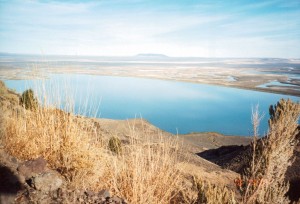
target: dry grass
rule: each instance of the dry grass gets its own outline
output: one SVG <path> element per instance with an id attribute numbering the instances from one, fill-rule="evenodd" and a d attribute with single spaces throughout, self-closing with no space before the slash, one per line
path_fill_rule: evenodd
<path id="1" fill-rule="evenodd" d="M 269 131 L 266 137 L 259 139 L 258 131 L 260 122 L 263 116 L 260 115 L 258 111 L 258 105 L 252 112 L 252 120 L 254 135 L 252 145 L 252 159 L 249 159 L 249 167 L 245 174 L 240 178 L 235 180 L 236 185 L 242 194 L 242 199 L 237 201 L 240 203 L 251 204 L 249 203 L 261 204 L 265 203 L 272 204 L 277 204 L 290 203 L 290 200 L 285 196 L 289 188 L 289 184 L 285 182 L 285 174 L 288 167 L 293 163 L 293 152 L 297 142 L 296 137 L 298 133 L 298 121 L 300 113 L 300 104 L 292 102 L 291 100 L 283 100 L 283 99 L 278 102 L 276 106 L 271 106 L 270 110 Z M 196 203 L 236 203 L 237 200 L 232 192 L 225 187 L 220 187 L 211 185 L 202 181 L 196 180 L 198 195 Z"/>
<path id="2" fill-rule="evenodd" d="M 18 158 L 26 160 L 30 159 L 34 159 L 40 156 L 44 157 L 48 162 L 51 168 L 56 169 L 62 173 L 68 180 L 79 186 L 83 186 L 83 181 L 89 183 L 88 180 L 92 179 L 97 169 L 97 165 L 101 159 L 101 142 L 91 142 L 92 138 L 97 138 L 96 127 L 91 123 L 86 122 L 73 115 L 65 113 L 56 109 L 51 109 L 41 108 L 33 112 L 23 109 L 23 114 L 18 114 L 14 113 L 11 117 L 6 119 L 4 142 L 6 148 L 10 153 Z"/>
<path id="3" fill-rule="evenodd" d="M 127 198 L 130 203 L 170 203 L 170 200 L 178 194 L 181 188 L 181 182 L 182 178 L 179 172 L 176 168 L 178 161 L 177 157 L 178 153 L 178 143 L 174 140 L 167 139 L 162 137 L 159 138 L 158 142 L 153 143 L 150 135 L 147 140 L 142 142 L 139 135 L 132 134 L 129 145 L 124 146 L 122 154 L 112 159 L 109 164 L 107 174 L 105 177 L 105 182 L 107 183 L 107 187 L 122 197 Z"/>
<path id="4" fill-rule="evenodd" d="M 67 107 L 62 111 L 55 108 L 45 99 L 56 98 L 60 100 L 62 96 L 50 95 L 43 95 L 39 97 L 44 103 L 35 110 L 31 111 L 21 107 L 6 110 L 8 114 L 2 115 L 0 137 L 7 150 L 14 156 L 20 159 L 32 159 L 42 156 L 47 160 L 50 167 L 59 171 L 67 180 L 69 185 L 79 188 L 95 190 L 110 189 L 115 194 L 126 199 L 131 203 L 237 203 L 234 193 L 225 187 L 214 186 L 196 179 L 193 187 L 188 187 L 183 183 L 187 182 L 178 169 L 180 150 L 177 140 L 164 137 L 158 133 L 153 139 L 146 131 L 142 134 L 135 132 L 134 127 L 130 127 L 131 131 L 128 144 L 122 144 L 118 153 L 112 152 L 109 148 L 108 138 L 103 138 L 99 125 L 95 120 L 73 115 L 72 99 L 68 98 Z M 288 201 L 284 196 L 289 186 L 284 182 L 284 175 L 292 160 L 293 147 L 295 143 L 296 128 L 300 110 L 299 104 L 283 100 L 278 103 L 270 121 L 270 130 L 268 136 L 259 143 L 255 141 L 255 153 L 247 175 L 243 179 L 249 180 L 243 192 L 243 203 L 284 203 Z M 189 191 L 196 191 L 198 195 L 196 199 L 188 198 Z M 259 123 L 252 123 L 257 127 L 253 129 L 256 135 Z M 256 187 L 252 184 L 255 179 L 260 179 Z M 259 120 L 259 115 L 254 115 L 254 120 Z"/>
<path id="5" fill-rule="evenodd" d="M 122 152 L 116 154 L 110 151 L 108 140 L 101 138 L 100 130 L 94 120 L 75 115 L 69 112 L 72 108 L 65 108 L 69 113 L 57 109 L 47 103 L 31 111 L 20 107 L 21 111 L 10 110 L 9 117 L 4 117 L 1 126 L 1 137 L 7 151 L 17 158 L 26 160 L 30 159 L 34 159 L 41 156 L 46 159 L 50 167 L 59 171 L 67 180 L 70 185 L 77 188 L 91 189 L 96 191 L 106 188 L 112 191 L 132 203 L 170 203 L 171 199 L 177 195 L 180 190 L 180 185 L 181 177 L 179 171 L 176 170 L 178 145 L 176 141 L 163 138 L 158 135 L 159 139 L 154 143 L 149 140 L 142 140 L 141 137 L 145 138 L 148 135 L 137 135 L 132 126 L 132 132 L 129 137 L 131 138 L 129 143 L 122 147 Z M 43 96 L 42 99 L 48 98 L 51 96 Z"/>
<path id="6" fill-rule="evenodd" d="M 222 187 L 217 186 L 201 180 L 194 177 L 194 181 L 197 188 L 198 193 L 198 197 L 194 203 L 201 204 L 234 204 L 238 203 L 235 197 L 235 193 L 224 186 Z"/>
<path id="7" fill-rule="evenodd" d="M 296 146 L 296 139 L 299 115 L 300 115 L 300 107 L 299 103 L 295 103 L 290 100 L 285 100 L 281 99 L 275 106 L 271 106 L 270 109 L 269 132 L 266 137 L 262 138 L 258 143 L 255 136 L 252 146 L 253 148 L 253 158 L 248 172 L 244 175 L 242 179 L 246 184 L 242 190 L 244 203 L 288 203 L 290 202 L 285 195 L 289 188 L 289 186 L 285 181 L 285 174 L 288 167 L 292 164 L 294 147 Z M 254 123 L 257 127 L 259 123 L 259 117 L 256 110 L 253 115 Z"/>
<path id="8" fill-rule="evenodd" d="M 11 91 L 6 88 L 4 83 L 1 80 L 0 83 L 0 105 L 2 109 L 12 109 L 14 105 L 18 104 L 19 102 L 19 96 L 15 93 Z"/>

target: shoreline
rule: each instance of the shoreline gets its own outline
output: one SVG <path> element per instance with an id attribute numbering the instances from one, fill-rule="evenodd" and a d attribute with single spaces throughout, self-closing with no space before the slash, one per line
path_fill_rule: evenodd
<path id="1" fill-rule="evenodd" d="M 288 74 L 283 71 L 279 72 L 277 68 L 264 69 L 250 68 L 235 68 L 213 67 L 189 67 L 175 66 L 171 68 L 162 66 L 158 67 L 151 65 L 141 67 L 137 66 L 133 66 L 91 67 L 90 69 L 88 65 L 77 66 L 54 66 L 50 68 L 31 69 L 29 68 L 3 67 L 0 70 L 0 78 L 3 80 L 23 80 L 47 78 L 49 74 L 79 74 L 105 76 L 126 77 L 153 79 L 171 81 L 184 82 L 196 84 L 202 84 L 247 90 L 276 94 L 288 95 L 293 96 L 300 97 L 300 79 L 296 78 L 291 79 L 292 75 L 290 74 L 299 75 L 297 71 Z M 271 82 L 278 82 L 280 85 L 266 85 L 266 87 L 257 87 Z"/>
<path id="2" fill-rule="evenodd" d="M 222 87 L 231 88 L 261 92 L 273 94 L 278 94 L 283 95 L 300 97 L 300 91 L 292 90 L 288 89 L 288 87 L 278 87 L 281 89 L 270 89 L 273 87 L 267 88 L 255 87 L 251 87 L 243 85 L 225 84 L 220 81 L 221 83 L 206 82 L 196 81 L 198 80 L 180 79 L 171 79 L 162 77 L 154 76 L 139 76 L 129 75 L 103 74 L 89 73 L 67 72 L 53 72 L 50 74 L 80 74 L 89 75 L 104 76 L 117 77 L 140 78 L 149 79 L 160 80 L 178 82 L 182 82 L 196 84 L 201 84 L 205 85 L 218 86 Z M 28 80 L 43 79 L 47 79 L 50 77 L 44 76 L 26 76 L 22 78 L 15 76 L 1 76 L 0 80 Z"/>

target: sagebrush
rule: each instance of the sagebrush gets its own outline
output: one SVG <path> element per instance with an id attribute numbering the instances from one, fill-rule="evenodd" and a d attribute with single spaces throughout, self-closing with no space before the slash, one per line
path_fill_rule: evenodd
<path id="1" fill-rule="evenodd" d="M 289 184 L 285 180 L 285 174 L 288 167 L 292 164 L 294 157 L 293 152 L 297 143 L 296 136 L 298 133 L 298 121 L 300 113 L 300 104 L 292 101 L 288 99 L 288 100 L 281 99 L 276 105 L 270 107 L 269 111 L 270 115 L 269 124 L 269 131 L 266 136 L 258 141 L 257 142 L 255 137 L 252 144 L 253 152 L 252 162 L 249 163 L 249 169 L 243 177 L 242 181 L 258 181 L 254 184 L 249 182 L 244 186 L 242 191 L 243 197 L 243 202 L 248 203 L 290 203 L 289 199 L 285 196 L 289 188 Z M 253 117 L 257 120 L 258 117 Z"/>

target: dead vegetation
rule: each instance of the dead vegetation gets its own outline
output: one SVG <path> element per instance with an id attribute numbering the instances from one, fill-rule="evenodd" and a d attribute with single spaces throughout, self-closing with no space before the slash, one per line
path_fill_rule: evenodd
<path id="1" fill-rule="evenodd" d="M 242 178 L 242 182 L 244 182 L 244 186 L 241 186 L 241 191 L 243 195 L 243 199 L 244 203 L 290 203 L 289 199 L 285 196 L 289 188 L 289 184 L 285 182 L 285 175 L 289 166 L 293 163 L 293 155 L 294 149 L 297 144 L 296 136 L 298 133 L 298 122 L 300 111 L 300 107 L 299 103 L 295 103 L 290 100 L 281 99 L 276 105 L 270 107 L 269 131 L 266 137 L 262 138 L 259 143 L 254 135 L 254 140 L 252 144 L 253 151 L 252 160 L 246 173 Z M 256 110 L 253 119 L 256 127 L 259 123 L 259 117 Z"/>
<path id="2" fill-rule="evenodd" d="M 127 199 L 130 203 L 169 203 L 172 198 L 179 192 L 181 177 L 178 170 L 176 170 L 178 145 L 176 141 L 167 139 L 161 137 L 154 143 L 150 138 L 146 141 L 139 139 L 142 136 L 135 134 L 133 127 L 129 143 L 122 147 L 119 139 L 115 137 L 109 141 L 100 137 L 99 125 L 94 120 L 90 119 L 43 105 L 37 106 L 39 107 L 26 109 L 25 107 L 20 107 L 20 111 L 8 110 L 7 115 L 1 122 L 1 138 L 6 150 L 12 155 L 23 160 L 35 159 L 41 156 L 46 159 L 51 168 L 60 172 L 66 179 L 72 187 L 97 191 L 104 189 L 109 189 L 115 194 Z"/>
<path id="3" fill-rule="evenodd" d="M 167 139 L 161 137 L 157 143 L 153 143 L 150 138 L 146 141 L 141 141 L 138 135 L 132 135 L 129 144 L 124 147 L 122 152 L 118 157 L 114 157 L 112 161 L 108 165 L 108 170 L 105 176 L 106 183 L 109 188 L 119 195 L 128 199 L 132 203 L 169 203 L 172 198 L 177 195 L 181 188 L 182 177 L 177 169 L 178 158 L 177 160 L 178 145 L 176 141 Z"/>
<path id="4" fill-rule="evenodd" d="M 253 158 L 249 165 L 249 171 L 237 181 L 242 198 L 226 187 L 213 185 L 208 182 L 197 179 L 190 179 L 191 185 L 187 185 L 186 178 L 178 168 L 180 162 L 178 157 L 181 149 L 176 139 L 165 138 L 157 133 L 155 140 L 151 139 L 149 135 L 137 135 L 132 126 L 128 143 L 124 144 L 115 136 L 110 140 L 103 138 L 98 123 L 94 120 L 73 114 L 68 107 L 65 111 L 48 106 L 42 105 L 30 110 L 21 107 L 12 109 L 7 108 L 3 111 L 7 112 L 1 121 L 1 140 L 7 151 L 17 158 L 26 160 L 44 157 L 52 168 L 59 171 L 68 181 L 69 185 L 79 188 L 96 190 L 109 189 L 117 195 L 126 199 L 131 203 L 237 203 L 289 203 L 285 195 L 289 186 L 284 181 L 284 174 L 292 161 L 293 149 L 300 110 L 299 105 L 289 100 L 281 100 L 276 106 L 271 109 L 270 130 L 267 136 L 259 142 L 255 139 L 253 146 L 254 150 Z M 141 136 L 148 139 L 141 140 Z M 259 119 L 258 115 L 254 119 Z"/>
<path id="5" fill-rule="evenodd" d="M 195 203 L 200 204 L 234 204 L 238 203 L 235 197 L 235 193 L 224 186 L 219 186 L 213 185 L 206 181 L 206 182 L 201 180 L 197 178 L 194 178 L 194 181 L 197 188 L 198 194 L 197 198 Z"/>
<path id="6" fill-rule="evenodd" d="M 7 150 L 16 157 L 24 160 L 35 159 L 41 156 L 46 159 L 51 167 L 61 172 L 68 180 L 77 185 L 82 186 L 84 181 L 88 183 L 88 179 L 92 181 L 93 175 L 98 171 L 97 161 L 101 160 L 101 143 L 91 143 L 91 138 L 97 137 L 96 131 L 92 123 L 83 122 L 78 118 L 73 115 L 64 113 L 61 111 L 54 109 L 40 108 L 32 112 L 24 109 L 22 114 L 13 113 L 12 116 L 6 119 L 5 129 L 3 137 L 3 141 Z"/>

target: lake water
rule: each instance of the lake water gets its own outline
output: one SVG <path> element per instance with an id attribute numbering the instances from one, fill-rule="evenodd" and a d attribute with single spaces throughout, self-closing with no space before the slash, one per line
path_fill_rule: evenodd
<path id="1" fill-rule="evenodd" d="M 262 88 L 266 88 L 274 86 L 289 87 L 295 87 L 295 91 L 296 90 L 300 87 L 297 85 L 285 83 L 282 83 L 278 81 L 273 81 L 263 84 L 257 86 L 257 87 Z"/>
<path id="2" fill-rule="evenodd" d="M 275 104 L 280 98 L 290 98 L 295 101 L 300 101 L 298 97 L 267 93 L 223 87 L 198 84 L 150 79 L 88 75 L 70 74 L 61 75 L 57 74 L 44 81 L 45 87 L 50 91 L 59 92 L 60 97 L 55 97 L 55 100 L 60 100 L 62 104 L 66 101 L 63 92 L 67 89 L 68 95 L 74 95 L 75 105 L 75 111 L 78 112 L 84 102 L 88 100 L 88 106 L 99 107 L 97 117 L 116 119 L 144 118 L 156 126 L 164 130 L 169 132 L 182 134 L 192 132 L 199 132 L 210 131 L 222 133 L 226 135 L 239 135 L 248 136 L 252 135 L 251 120 L 251 107 L 259 104 L 260 110 L 266 114 L 260 128 L 261 135 L 267 131 L 268 108 L 271 104 Z M 36 85 L 38 80 L 5 80 L 6 85 L 10 88 L 14 89 L 20 93 L 29 87 L 39 92 L 40 85 Z M 86 115 L 94 115 L 97 111 L 92 111 Z"/>

